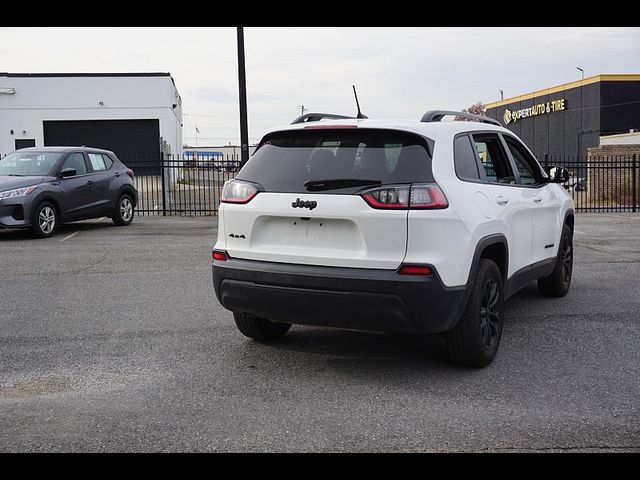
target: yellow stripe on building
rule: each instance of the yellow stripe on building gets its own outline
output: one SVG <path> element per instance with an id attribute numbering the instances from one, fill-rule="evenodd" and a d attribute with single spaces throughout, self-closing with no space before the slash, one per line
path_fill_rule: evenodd
<path id="1" fill-rule="evenodd" d="M 610 81 L 640 81 L 640 74 L 599 74 L 579 80 L 570 82 L 525 94 L 486 104 L 487 109 L 493 108 L 538 97 L 564 91 L 570 89 L 575 88 L 599 82 Z"/>

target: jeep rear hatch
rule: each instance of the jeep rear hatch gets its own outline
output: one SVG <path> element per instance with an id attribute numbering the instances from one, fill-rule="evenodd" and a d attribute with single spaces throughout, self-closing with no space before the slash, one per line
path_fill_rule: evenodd
<path id="1" fill-rule="evenodd" d="M 235 179 L 224 186 L 222 207 L 226 247 L 230 256 L 239 258 L 300 264 L 366 268 L 395 269 L 401 264 L 406 252 L 408 207 L 412 201 L 420 201 L 421 208 L 437 208 L 438 194 L 429 186 L 434 184 L 431 168 L 432 141 L 408 132 L 382 129 L 358 128 L 325 128 L 276 132 L 265 137 L 252 157 Z M 426 207 L 425 198 L 433 203 Z"/>

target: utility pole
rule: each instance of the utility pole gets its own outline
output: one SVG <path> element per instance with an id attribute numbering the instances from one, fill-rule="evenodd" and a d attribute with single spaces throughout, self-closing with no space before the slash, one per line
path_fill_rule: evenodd
<path id="1" fill-rule="evenodd" d="M 583 129 L 583 85 L 581 82 L 580 91 L 580 132 L 578 136 L 578 153 L 580 157 L 582 154 Z M 584 71 L 580 66 L 575 68 L 580 71 L 582 78 L 582 82 L 584 79 Z"/>
<path id="2" fill-rule="evenodd" d="M 309 110 L 303 105 L 300 105 L 297 107 L 301 109 L 301 115 L 304 115 L 305 110 Z"/>
<path id="3" fill-rule="evenodd" d="M 241 145 L 241 167 L 245 165 L 249 158 L 248 141 L 247 103 L 246 96 L 245 56 L 244 53 L 244 42 L 243 27 L 237 27 L 238 68 L 239 88 L 240 123 Z"/>

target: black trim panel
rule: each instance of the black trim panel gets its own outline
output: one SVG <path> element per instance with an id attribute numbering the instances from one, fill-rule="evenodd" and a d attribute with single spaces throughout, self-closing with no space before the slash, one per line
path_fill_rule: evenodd
<path id="1" fill-rule="evenodd" d="M 506 257 L 503 265 L 497 265 L 503 273 L 503 280 L 505 280 L 508 273 L 509 257 L 509 251 L 507 239 L 503 234 L 493 234 L 482 238 L 477 244 L 472 262 L 472 264 L 466 284 L 468 288 L 475 278 L 475 274 L 481 257 L 481 254 L 486 248 L 496 244 L 501 244 L 504 246 L 506 253 Z"/>
<path id="2" fill-rule="evenodd" d="M 556 257 L 552 257 L 535 263 L 521 269 L 516 272 L 508 279 L 505 290 L 505 299 L 509 298 L 533 281 L 547 276 L 551 274 L 555 266 L 556 261 Z"/>
<path id="3" fill-rule="evenodd" d="M 271 320 L 297 324 L 338 327 L 374 331 L 417 333 L 437 333 L 449 330 L 455 326 L 464 308 L 467 295 L 466 287 L 449 288 L 444 286 L 437 275 L 423 276 L 399 275 L 396 271 L 388 270 L 330 267 L 287 264 L 230 258 L 224 262 L 214 261 L 212 268 L 213 283 L 216 295 L 221 304 L 229 310 L 243 312 Z"/>

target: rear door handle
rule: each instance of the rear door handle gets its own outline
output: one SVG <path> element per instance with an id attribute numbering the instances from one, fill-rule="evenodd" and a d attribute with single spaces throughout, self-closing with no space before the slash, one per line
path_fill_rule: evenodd
<path id="1" fill-rule="evenodd" d="M 500 196 L 496 197 L 496 203 L 500 205 L 506 205 L 509 201 L 509 199 L 503 196 Z"/>
<path id="2" fill-rule="evenodd" d="M 536 203 L 540 203 L 542 200 L 542 196 L 538 195 L 536 195 L 533 197 L 533 201 Z"/>

